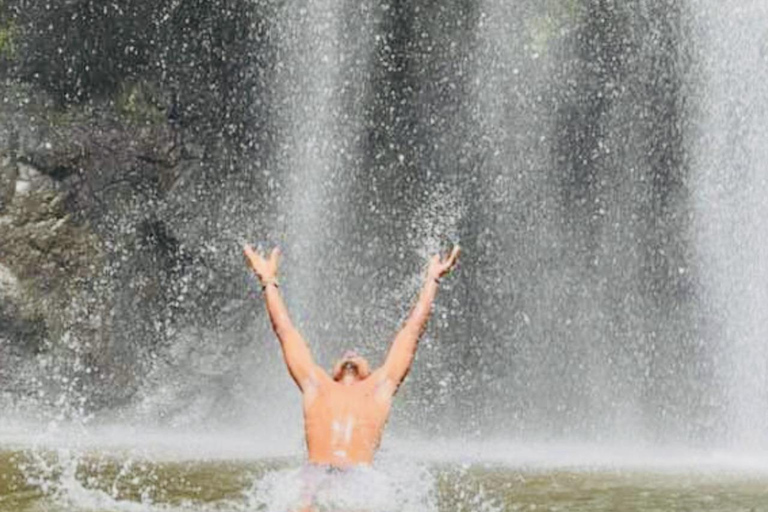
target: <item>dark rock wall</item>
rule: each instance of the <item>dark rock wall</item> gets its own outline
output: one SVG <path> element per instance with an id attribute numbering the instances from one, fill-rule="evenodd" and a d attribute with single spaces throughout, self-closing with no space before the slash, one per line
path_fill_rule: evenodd
<path id="1" fill-rule="evenodd" d="M 341 332 L 384 339 L 407 309 L 407 297 L 391 292 L 405 273 L 418 268 L 425 243 L 431 251 L 458 238 L 466 248 L 461 272 L 445 293 L 419 360 L 433 369 L 411 376 L 413 389 L 403 391 L 410 425 L 439 414 L 468 432 L 480 432 L 491 418 L 503 433 L 594 434 L 632 423 L 649 436 L 693 437 L 708 415 L 701 401 L 709 392 L 711 362 L 697 332 L 695 278 L 689 264 L 689 204 L 685 88 L 688 61 L 686 16 L 676 2 L 561 1 L 508 3 L 456 1 L 443 2 L 393 2 L 377 7 L 377 36 L 368 70 L 359 159 L 336 176 L 348 181 L 332 253 L 360 288 L 336 292 L 343 321 L 365 300 L 361 322 Z M 0 107 L 0 261 L 19 281 L 26 306 L 3 300 L 1 346 L 22 359 L 43 352 L 78 361 L 72 371 L 90 368 L 80 384 L 91 408 L 114 408 L 146 393 L 146 382 L 170 382 L 170 409 L 206 387 L 217 390 L 209 416 L 225 411 L 232 395 L 245 394 L 237 361 L 249 354 L 254 329 L 263 329 L 263 312 L 252 303 L 237 247 L 237 236 L 266 233 L 274 220 L 275 180 L 266 172 L 276 147 L 274 123 L 282 107 L 273 101 L 278 49 L 274 21 L 284 2 L 237 0 L 126 1 L 117 3 L 77 0 L 54 3 L 6 0 L 0 3 L 0 65 L 3 102 Z M 59 342 L 65 332 L 75 341 Z"/>

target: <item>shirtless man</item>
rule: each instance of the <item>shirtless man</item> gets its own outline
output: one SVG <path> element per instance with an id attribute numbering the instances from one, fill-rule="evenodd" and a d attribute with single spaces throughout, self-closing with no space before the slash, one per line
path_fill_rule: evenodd
<path id="1" fill-rule="evenodd" d="M 438 254 L 431 258 L 418 300 L 401 330 L 395 337 L 383 366 L 371 372 L 366 360 L 354 351 L 346 352 L 335 365 L 330 376 L 315 363 L 306 343 L 291 321 L 278 289 L 277 274 L 280 252 L 275 248 L 266 259 L 245 244 L 244 251 L 248 264 L 260 281 L 273 328 L 281 344 L 284 357 L 290 374 L 302 392 L 306 439 L 310 464 L 330 468 L 348 468 L 353 465 L 371 465 L 389 414 L 393 397 L 410 369 L 420 337 L 429 318 L 440 280 L 456 263 L 460 247 L 455 247 L 448 257 L 442 260 Z"/>

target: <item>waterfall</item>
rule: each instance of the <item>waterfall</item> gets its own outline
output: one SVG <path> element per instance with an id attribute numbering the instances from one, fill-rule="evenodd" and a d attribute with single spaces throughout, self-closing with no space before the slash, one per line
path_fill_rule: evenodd
<path id="1" fill-rule="evenodd" d="M 370 64 L 376 21 L 376 9 L 367 1 L 352 6 L 340 0 L 325 0 L 321 2 L 290 3 L 283 6 L 274 25 L 277 43 L 276 72 L 273 88 L 273 113 L 272 129 L 278 141 L 271 166 L 276 188 L 265 200 L 272 201 L 277 212 L 277 223 L 270 231 L 271 243 L 284 243 L 285 292 L 295 318 L 321 361 L 329 359 L 338 342 L 339 332 L 334 319 L 341 314 L 344 254 L 343 249 L 343 208 L 351 175 L 360 161 L 360 142 L 363 118 L 362 105 L 368 90 Z M 331 289 L 335 300 L 326 300 Z"/>
<path id="2" fill-rule="evenodd" d="M 12 128 L 0 127 L 0 177 L 3 231 L 15 245 L 1 263 L 31 298 L 0 308 L 3 316 L 36 305 L 0 331 L 2 355 L 24 362 L 24 377 L 4 377 L 12 400 L 38 392 L 25 376 L 45 374 L 69 342 L 75 344 L 90 372 L 84 392 L 96 413 L 116 409 L 129 420 L 187 424 L 224 414 L 284 438 L 287 421 L 299 438 L 298 401 L 263 310 L 232 241 L 241 235 L 264 248 L 283 246 L 282 289 L 295 321 L 324 368 L 345 348 L 358 348 L 377 365 L 417 292 L 426 257 L 458 241 L 464 249 L 458 272 L 444 281 L 430 325 L 392 418 L 393 431 L 422 433 L 425 423 L 445 437 L 640 443 L 752 448 L 767 445 L 768 293 L 764 219 L 767 215 L 768 9 L 763 1 L 449 0 L 438 2 L 324 0 L 287 2 L 228 0 L 224 2 L 132 2 L 132 17 L 76 1 L 48 10 L 18 1 L 18 63 L 4 63 L 16 86 L 0 110 Z M 77 281 L 28 243 L 35 235 L 81 263 Z M 33 170 L 60 199 L 21 215 Z M 58 316 L 48 304 L 77 304 L 83 308 Z M 118 48 L 139 52 L 124 63 L 113 63 Z M 138 28 L 148 33 L 139 48 L 133 39 Z M 59 363 L 68 380 L 79 370 Z M 77 20 L 66 30 L 53 21 Z M 93 257 L 88 239 L 104 253 Z"/>
<path id="3" fill-rule="evenodd" d="M 614 2 L 564 3 L 495 2 L 482 2 L 474 60 L 475 86 L 467 101 L 474 105 L 475 130 L 487 155 L 476 176 L 462 180 L 461 187 L 472 190 L 472 179 L 481 181 L 468 224 L 476 231 L 468 254 L 474 251 L 468 286 L 476 307 L 469 300 L 460 322 L 474 326 L 474 340 L 483 347 L 478 366 L 486 376 L 474 374 L 469 395 L 485 403 L 484 415 L 506 437 L 665 442 L 701 442 L 707 427 L 706 393 L 708 350 L 698 342 L 696 305 L 686 248 L 689 242 L 688 168 L 682 145 L 688 117 L 683 102 L 686 53 L 685 15 L 678 7 Z"/>
<path id="4" fill-rule="evenodd" d="M 723 2 L 696 0 L 693 4 L 698 15 L 700 29 L 697 42 L 701 59 L 698 95 L 699 107 L 697 126 L 693 139 L 696 172 L 695 203 L 698 258 L 702 269 L 703 298 L 707 306 L 708 323 L 717 348 L 718 376 L 727 400 L 721 412 L 727 443 L 742 449 L 765 448 L 768 444 L 768 223 L 768 36 L 768 5 L 761 1 Z"/>

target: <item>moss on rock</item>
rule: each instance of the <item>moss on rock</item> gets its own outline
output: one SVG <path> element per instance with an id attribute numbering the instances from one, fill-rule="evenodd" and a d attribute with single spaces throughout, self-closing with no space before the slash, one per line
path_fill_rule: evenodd
<path id="1" fill-rule="evenodd" d="M 18 30 L 14 22 L 5 15 L 5 3 L 1 0 L 0 1 L 0 61 L 5 60 L 13 60 L 16 54 L 17 48 L 17 43 L 16 42 Z"/>
<path id="2" fill-rule="evenodd" d="M 165 121 L 165 113 L 161 102 L 157 100 L 157 93 L 149 84 L 141 82 L 126 82 L 121 86 L 116 99 L 116 108 L 118 113 L 130 122 L 139 125 L 162 125 Z"/>

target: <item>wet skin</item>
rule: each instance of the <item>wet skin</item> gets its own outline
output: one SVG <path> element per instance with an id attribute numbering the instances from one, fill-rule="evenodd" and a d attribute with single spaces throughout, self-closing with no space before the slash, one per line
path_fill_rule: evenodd
<path id="1" fill-rule="evenodd" d="M 428 320 L 438 288 L 439 279 L 450 271 L 455 264 L 459 254 L 458 246 L 444 259 L 437 254 L 430 261 L 418 300 L 400 331 L 396 335 L 383 365 L 370 374 L 366 360 L 353 352 L 347 352 L 334 368 L 333 378 L 314 362 L 308 346 L 291 321 L 277 285 L 277 270 L 280 254 L 278 249 L 273 250 L 267 259 L 246 244 L 243 250 L 248 264 L 261 282 L 267 309 L 274 331 L 280 341 L 288 371 L 303 394 L 303 406 L 307 446 L 311 463 L 339 467 L 372 463 L 377 448 L 390 411 L 392 399 L 410 369 L 419 340 Z"/>
<path id="2" fill-rule="evenodd" d="M 364 379 L 344 376 L 340 381 L 333 380 L 323 372 L 314 377 L 314 381 L 306 386 L 303 395 L 303 406 L 306 436 L 310 462 L 338 467 L 347 466 L 351 464 L 370 464 L 379 445 L 384 426 L 389 415 L 394 389 L 393 385 L 382 372 L 377 372 Z"/>

